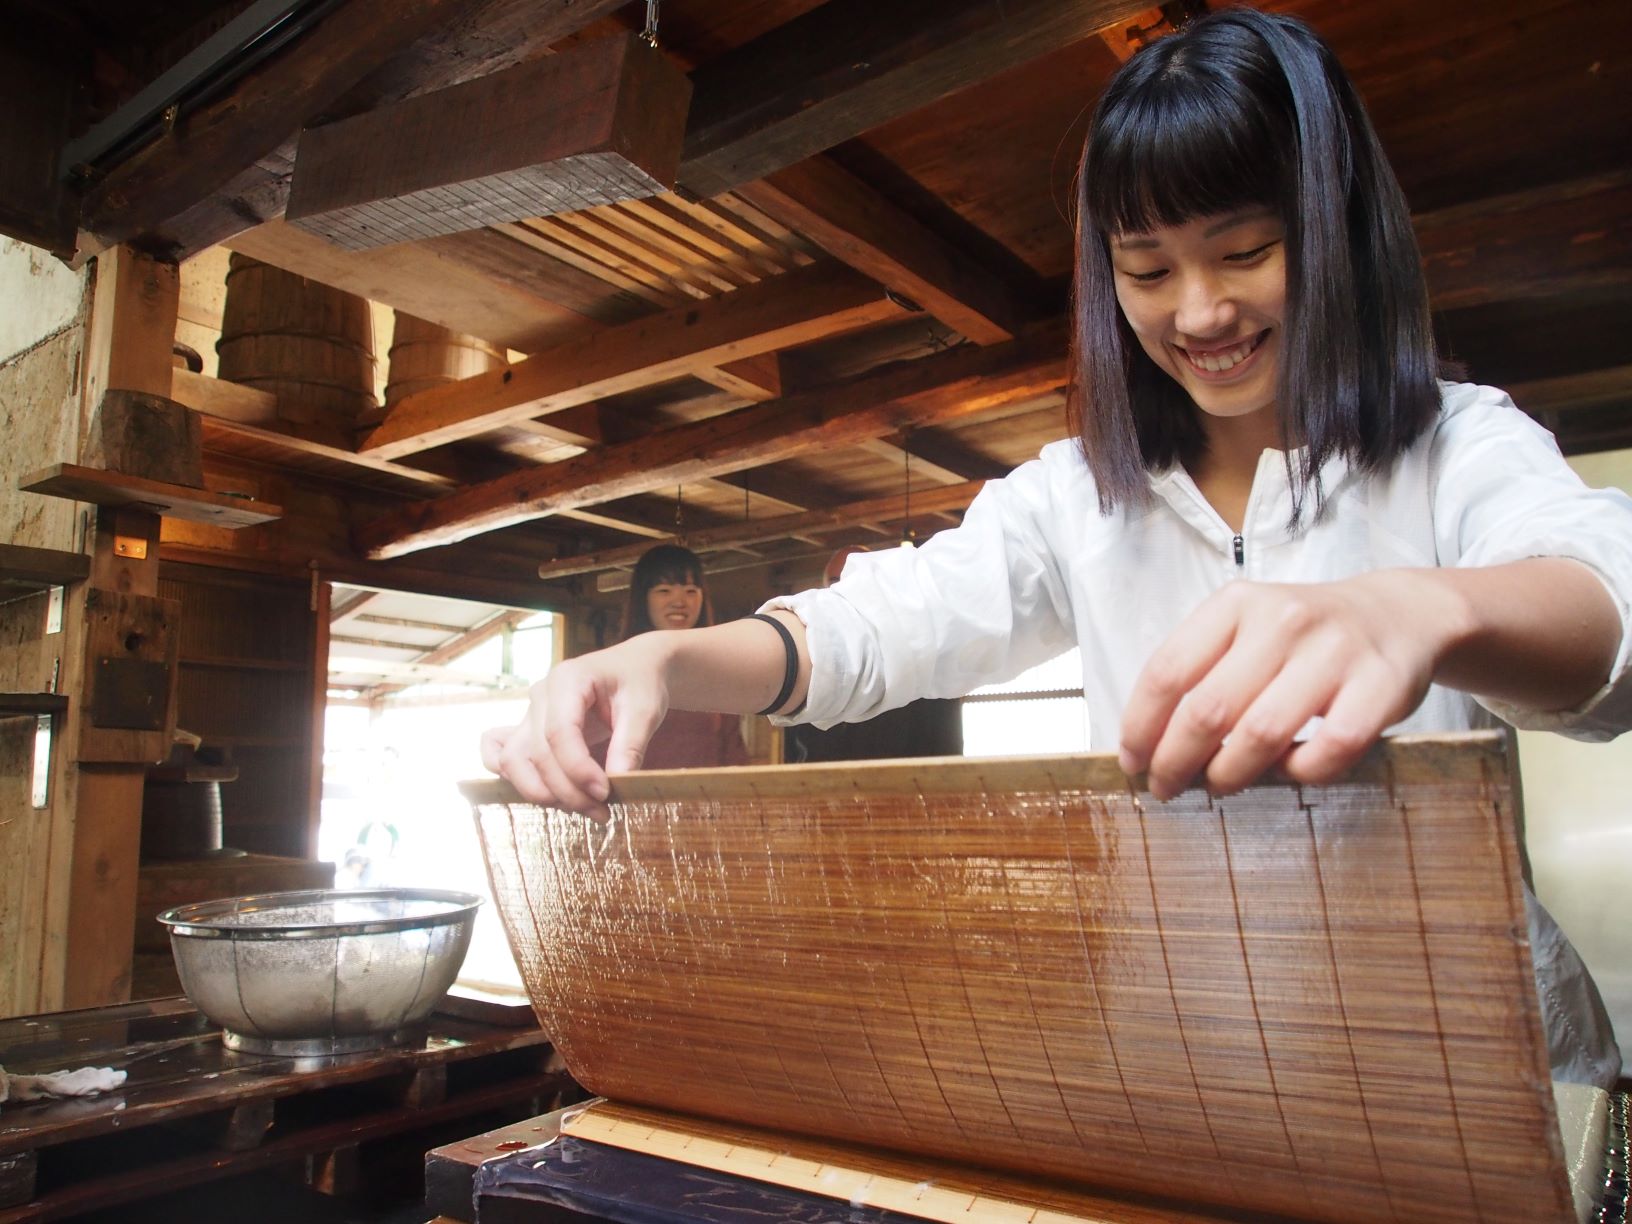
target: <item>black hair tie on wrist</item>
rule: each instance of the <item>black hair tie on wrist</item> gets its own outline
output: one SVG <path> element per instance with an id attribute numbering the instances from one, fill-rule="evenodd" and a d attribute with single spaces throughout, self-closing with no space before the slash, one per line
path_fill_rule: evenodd
<path id="1" fill-rule="evenodd" d="M 796 684 L 799 667 L 798 651 L 792 633 L 780 620 L 763 613 L 754 613 L 748 618 L 762 621 L 772 626 L 781 638 L 785 653 L 785 670 L 782 684 L 776 696 L 769 706 L 758 712 L 762 716 L 768 716 L 780 709 L 788 699 Z"/>

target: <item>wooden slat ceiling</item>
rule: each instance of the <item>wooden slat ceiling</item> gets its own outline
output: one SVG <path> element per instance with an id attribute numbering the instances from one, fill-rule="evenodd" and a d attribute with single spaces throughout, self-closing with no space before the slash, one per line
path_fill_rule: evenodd
<path id="1" fill-rule="evenodd" d="M 664 0 L 661 44 L 698 84 L 693 116 L 729 111 L 733 72 L 759 113 L 799 127 L 794 137 L 770 127 L 751 156 L 761 166 L 782 140 L 819 150 L 709 199 L 681 192 L 355 254 L 275 221 L 225 234 L 231 248 L 524 354 L 594 353 L 593 338 L 616 328 L 616 347 L 650 364 L 606 394 L 528 419 L 500 420 L 457 442 L 349 455 L 280 439 L 274 430 L 211 424 L 207 445 L 224 460 L 276 466 L 364 486 L 400 509 L 354 523 L 357 541 L 390 550 L 393 529 L 436 544 L 419 526 L 432 506 L 471 505 L 473 523 L 519 521 L 494 511 L 513 490 L 543 490 L 534 527 L 505 527 L 483 541 L 567 570 L 573 557 L 613 555 L 674 531 L 721 534 L 745 522 L 873 507 L 871 518 L 722 552 L 721 563 L 770 563 L 851 539 L 891 538 L 901 527 L 882 502 L 999 475 L 1065 432 L 1058 387 L 1028 387 L 971 408 L 981 389 L 917 388 L 867 414 L 861 432 L 813 431 L 811 413 L 844 413 L 895 363 L 955 369 L 962 349 L 988 352 L 990 365 L 1064 311 L 1071 258 L 1070 187 L 1089 108 L 1130 44 L 1184 8 L 1009 0 L 1004 30 L 1034 31 L 1025 53 L 980 50 L 989 13 L 973 0 L 866 5 L 846 0 Z M 1444 345 L 1477 379 L 1507 386 L 1573 450 L 1632 445 L 1632 375 L 1624 343 L 1632 315 L 1632 5 L 1582 0 L 1444 0 L 1428 9 L 1410 0 L 1268 0 L 1262 6 L 1306 18 L 1332 42 L 1361 88 L 1415 211 Z M 740 363 L 641 350 L 642 336 L 716 317 L 734 293 L 771 294 L 840 262 L 883 284 L 896 308 L 856 326 L 814 327 Z M 275 200 L 281 154 L 259 160 L 258 197 L 229 182 L 191 213 L 153 231 L 175 244 L 218 230 L 231 201 Z M 416 55 L 376 69 L 373 97 L 405 96 L 459 72 L 416 43 Z M 551 27 L 570 42 L 638 26 L 645 6 L 598 6 L 587 24 L 551 3 Z M 786 412 L 787 429 L 839 440 L 782 453 L 755 423 L 754 458 L 730 462 L 732 431 Z M 457 47 L 481 46 L 481 31 L 519 29 L 518 0 L 466 4 Z M 875 58 L 925 56 L 920 62 L 845 65 L 845 47 L 803 46 L 789 31 L 829 31 L 844 24 Z M 670 441 L 693 437 L 712 461 L 687 466 Z M 653 471 L 690 471 L 678 487 L 635 479 L 644 463 Z M 552 580 L 564 600 L 584 595 L 583 577 Z M 924 66 L 935 54 L 957 61 L 956 81 Z M 555 505 L 556 472 L 574 472 L 571 497 Z M 925 517 L 923 530 L 956 518 L 956 509 Z M 940 397 L 928 413 L 911 396 Z M 1071 30 L 1051 42 L 1035 31 Z"/>

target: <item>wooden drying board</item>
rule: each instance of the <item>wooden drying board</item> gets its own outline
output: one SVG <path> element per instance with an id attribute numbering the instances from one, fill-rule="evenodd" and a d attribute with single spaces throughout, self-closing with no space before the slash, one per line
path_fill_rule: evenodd
<path id="1" fill-rule="evenodd" d="M 1105 756 L 991 760 L 969 759 L 651 773 L 617 777 L 610 823 L 507 801 L 503 786 L 471 786 L 499 908 L 540 1019 L 581 1084 L 616 1101 L 865 1145 L 1124 1194 L 1310 1221 L 1573 1219 L 1530 966 L 1505 740 L 1488 735 L 1391 740 L 1335 786 L 1266 785 L 1217 801 L 1197 790 L 1160 804 Z"/>

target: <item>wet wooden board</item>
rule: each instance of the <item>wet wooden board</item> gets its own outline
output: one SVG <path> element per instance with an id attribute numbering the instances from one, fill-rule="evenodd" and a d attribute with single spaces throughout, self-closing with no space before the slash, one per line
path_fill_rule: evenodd
<path id="1" fill-rule="evenodd" d="M 0 1063 L 11 1073 L 32 1074 L 89 1066 L 127 1070 L 127 1080 L 118 1090 L 96 1096 L 0 1105 L 0 1156 L 154 1123 L 173 1121 L 302 1092 L 400 1074 L 412 1092 L 412 1076 L 447 1063 L 549 1044 L 539 1028 L 504 1027 L 434 1015 L 422 1044 L 321 1062 L 245 1054 L 223 1048 L 219 1031 L 183 998 L 172 998 L 0 1021 Z"/>

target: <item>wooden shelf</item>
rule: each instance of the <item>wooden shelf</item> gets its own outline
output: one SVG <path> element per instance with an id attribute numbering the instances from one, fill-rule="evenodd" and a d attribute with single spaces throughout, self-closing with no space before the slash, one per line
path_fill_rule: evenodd
<path id="1" fill-rule="evenodd" d="M 169 517 L 236 529 L 273 521 L 283 516 L 281 506 L 73 464 L 57 464 L 27 476 L 18 484 L 21 490 L 106 506 L 136 508 Z"/>
<path id="2" fill-rule="evenodd" d="M 68 706 L 68 697 L 62 694 L 48 693 L 0 693 L 0 717 L 17 715 L 64 714 Z"/>
<path id="3" fill-rule="evenodd" d="M 0 544 L 0 587 L 38 591 L 54 586 L 65 586 L 83 580 L 89 576 L 90 558 L 83 554 L 51 549 L 34 548 L 11 544 Z M 0 591 L 0 598 L 8 597 L 4 591 Z"/>

